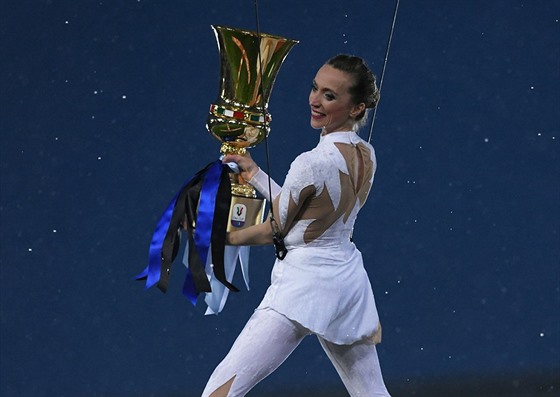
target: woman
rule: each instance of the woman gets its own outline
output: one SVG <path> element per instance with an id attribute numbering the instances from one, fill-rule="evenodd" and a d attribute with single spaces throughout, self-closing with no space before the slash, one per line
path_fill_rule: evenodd
<path id="1" fill-rule="evenodd" d="M 381 329 L 370 283 L 360 253 L 350 239 L 357 214 L 368 196 L 376 166 L 376 160 L 373 147 L 359 137 L 356 132 L 366 119 L 368 109 L 377 106 L 379 94 L 374 77 L 361 58 L 339 54 L 321 67 L 315 76 L 309 98 L 312 128 L 321 130 L 320 142 L 314 149 L 298 156 L 292 164 L 282 188 L 272 181 L 269 195 L 268 176 L 247 156 L 227 155 L 223 162 L 237 162 L 243 177 L 265 196 L 272 196 L 274 214 L 287 249 L 286 259 L 276 261 L 272 274 L 272 282 L 264 298 L 224 359 L 214 371 L 203 393 L 204 397 L 244 396 L 250 389 L 276 369 L 308 334 L 315 334 L 335 367 L 351 396 L 389 396 L 383 381 L 375 346 L 380 340 Z M 228 234 L 227 243 L 233 245 L 256 245 L 272 243 L 273 228 L 269 220 L 261 224 Z"/>

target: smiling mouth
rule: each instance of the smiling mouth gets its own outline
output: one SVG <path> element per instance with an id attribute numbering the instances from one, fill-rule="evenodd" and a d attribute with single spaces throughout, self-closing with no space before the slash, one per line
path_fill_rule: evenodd
<path id="1" fill-rule="evenodd" d="M 320 119 L 325 117 L 326 115 L 322 113 L 318 112 L 314 110 L 311 110 L 311 117 L 314 119 Z"/>

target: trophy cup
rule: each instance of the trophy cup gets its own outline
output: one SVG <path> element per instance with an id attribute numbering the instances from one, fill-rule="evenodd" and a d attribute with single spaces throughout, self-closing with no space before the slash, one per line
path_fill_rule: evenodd
<path id="1" fill-rule="evenodd" d="M 215 103 L 211 104 L 207 125 L 208 131 L 221 143 L 220 154 L 245 154 L 246 150 L 259 144 L 267 137 L 270 131 L 269 124 L 272 119 L 267 107 L 275 79 L 284 60 L 297 41 L 277 36 L 252 32 L 220 26 L 213 26 L 220 54 L 221 68 L 221 82 L 219 95 Z M 257 198 L 255 190 L 238 174 L 231 174 L 231 187 L 232 197 L 227 231 L 242 229 L 262 222 L 264 213 L 265 200 Z"/>
<path id="2" fill-rule="evenodd" d="M 146 288 L 156 285 L 163 292 L 167 291 L 171 266 L 178 254 L 182 234 L 186 236 L 184 261 L 187 271 L 182 293 L 196 306 L 198 294 L 206 292 L 207 314 L 214 314 L 222 310 L 229 290 L 239 291 L 231 282 L 238 258 L 248 288 L 248 259 L 249 247 L 239 247 L 225 246 L 226 233 L 263 222 L 265 200 L 257 197 L 254 189 L 239 174 L 231 173 L 229 167 L 217 159 L 188 179 L 171 201 L 160 218 L 151 240 L 148 265 L 143 272 L 136 276 L 136 280 L 146 280 Z M 219 98 L 211 105 L 207 125 L 208 131 L 222 143 L 220 151 L 223 155 L 232 153 L 243 155 L 247 149 L 255 146 L 268 136 L 271 117 L 267 109 L 269 97 L 278 71 L 288 53 L 297 41 L 271 35 L 251 32 L 219 26 L 212 26 L 219 46 L 221 65 L 221 84 Z"/>

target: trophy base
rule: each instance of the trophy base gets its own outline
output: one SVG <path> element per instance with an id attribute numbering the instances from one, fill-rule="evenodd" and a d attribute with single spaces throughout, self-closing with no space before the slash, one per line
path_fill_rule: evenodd
<path id="1" fill-rule="evenodd" d="M 245 197 L 250 198 L 257 198 L 255 190 L 251 185 L 247 184 L 236 183 L 232 183 L 231 186 L 231 191 L 232 195 Z"/>
<path id="2" fill-rule="evenodd" d="M 229 214 L 227 230 L 229 232 L 243 229 L 263 222 L 265 209 L 266 200 L 264 199 L 232 195 L 231 200 L 230 214 Z"/>

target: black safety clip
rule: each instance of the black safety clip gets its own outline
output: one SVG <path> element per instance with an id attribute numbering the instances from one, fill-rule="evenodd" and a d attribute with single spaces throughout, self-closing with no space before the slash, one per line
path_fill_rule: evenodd
<path id="1" fill-rule="evenodd" d="M 271 216 L 271 223 L 273 234 L 272 238 L 275 249 L 275 255 L 279 260 L 283 260 L 287 254 L 287 249 L 285 245 L 283 237 L 274 218 Z"/>

